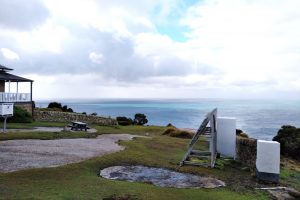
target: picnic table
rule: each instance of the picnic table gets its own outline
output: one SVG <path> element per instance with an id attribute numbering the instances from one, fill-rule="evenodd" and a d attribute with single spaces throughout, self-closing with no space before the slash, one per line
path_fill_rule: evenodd
<path id="1" fill-rule="evenodd" d="M 87 123 L 82 122 L 78 121 L 73 121 L 71 125 L 69 125 L 71 128 L 71 130 L 77 130 L 75 131 L 81 130 L 81 131 L 83 130 L 88 131 L 86 130 L 90 128 L 88 127 Z"/>

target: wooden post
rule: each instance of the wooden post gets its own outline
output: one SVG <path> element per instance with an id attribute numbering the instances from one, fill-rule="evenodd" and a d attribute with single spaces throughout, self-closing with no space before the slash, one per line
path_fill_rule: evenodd
<path id="1" fill-rule="evenodd" d="M 33 112 L 31 112 L 33 120 L 34 120 L 34 107 L 33 98 L 31 97 L 33 97 L 32 93 L 33 89 L 32 91 L 33 87 L 33 83 L 31 80 L 30 85 L 30 95 L 31 107 L 31 111 Z"/>
<path id="2" fill-rule="evenodd" d="M 9 83 L 8 88 L 10 94 L 10 85 L 11 81 L 9 79 Z"/>
<path id="3" fill-rule="evenodd" d="M 31 83 L 30 88 L 30 100 L 32 103 L 32 90 L 33 82 L 31 80 L 30 85 Z"/>

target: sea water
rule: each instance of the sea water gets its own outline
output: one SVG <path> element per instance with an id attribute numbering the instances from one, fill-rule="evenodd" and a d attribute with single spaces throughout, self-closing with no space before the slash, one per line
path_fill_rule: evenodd
<path id="1" fill-rule="evenodd" d="M 148 125 L 158 125 L 165 126 L 169 123 L 180 128 L 186 128 L 197 129 L 208 112 L 215 108 L 218 108 L 218 116 L 229 117 L 235 117 L 237 120 L 237 128 L 241 129 L 253 138 L 271 140 L 275 136 L 282 125 L 291 125 L 300 127 L 300 100 L 243 100 L 221 99 L 192 99 L 170 100 L 137 100 L 112 99 L 108 100 L 70 100 L 60 101 L 62 104 L 72 108 L 76 112 L 96 113 L 100 116 L 108 116 L 112 117 L 123 116 L 134 118 L 135 113 L 142 113 L 146 115 L 148 120 Z M 36 107 L 46 107 L 50 101 L 36 101 Z"/>

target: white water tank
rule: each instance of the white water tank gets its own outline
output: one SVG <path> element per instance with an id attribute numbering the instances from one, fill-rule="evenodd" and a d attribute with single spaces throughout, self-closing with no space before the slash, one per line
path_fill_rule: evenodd
<path id="1" fill-rule="evenodd" d="M 13 115 L 13 105 L 15 104 L 11 103 L 0 103 L 0 116 L 11 115 Z"/>
<path id="2" fill-rule="evenodd" d="M 233 157 L 235 158 L 236 154 L 236 118 L 228 117 L 218 117 L 217 120 L 217 152 L 221 154 L 221 155 Z"/>

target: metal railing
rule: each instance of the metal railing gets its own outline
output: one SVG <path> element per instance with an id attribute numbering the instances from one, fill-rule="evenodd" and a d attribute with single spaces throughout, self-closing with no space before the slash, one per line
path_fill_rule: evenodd
<path id="1" fill-rule="evenodd" d="M 0 92 L 0 102 L 30 102 L 31 100 L 31 94 L 29 93 L 8 93 Z"/>

